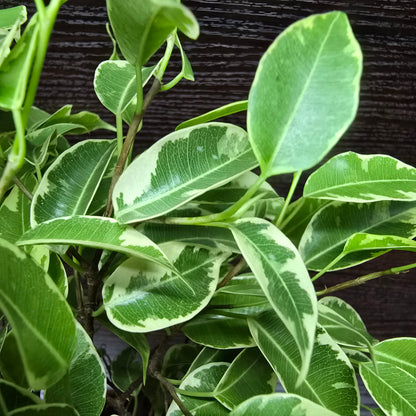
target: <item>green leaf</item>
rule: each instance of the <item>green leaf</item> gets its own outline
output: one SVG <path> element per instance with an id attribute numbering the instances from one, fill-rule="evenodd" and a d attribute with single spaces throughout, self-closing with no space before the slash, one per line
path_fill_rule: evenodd
<path id="1" fill-rule="evenodd" d="M 349 347 L 366 348 L 378 342 L 372 337 L 368 332 L 363 322 L 357 312 L 347 303 L 341 299 L 329 296 L 321 299 L 318 303 L 318 321 L 335 342 Z"/>
<path id="2" fill-rule="evenodd" d="M 10 47 L 13 41 L 14 40 L 18 40 L 20 36 L 20 28 L 23 23 L 27 20 L 27 12 L 25 6 L 18 6 L 14 7 L 0 10 L 0 68 L 5 58 L 10 54 Z"/>
<path id="3" fill-rule="evenodd" d="M 381 409 L 377 408 L 372 408 L 374 409 L 370 409 L 371 414 L 374 416 L 387 416 Z"/>
<path id="4" fill-rule="evenodd" d="M 378 361 L 392 364 L 416 377 L 416 338 L 393 338 L 381 342 L 374 347 L 375 356 Z"/>
<path id="5" fill-rule="evenodd" d="M 95 72 L 94 83 L 94 88 L 97 96 L 101 103 L 110 111 L 115 114 L 122 114 L 133 100 L 137 97 L 137 91 L 136 70 L 134 66 L 127 61 L 119 60 L 109 60 L 100 63 Z M 148 68 L 142 68 L 142 73 L 143 87 L 153 74 L 157 66 L 153 66 Z"/>
<path id="6" fill-rule="evenodd" d="M 214 396 L 218 401 L 231 410 L 249 398 L 261 394 L 272 393 L 276 390 L 277 379 L 272 369 L 261 353 L 257 348 L 253 348 L 243 350 L 232 363 L 214 390 Z"/>
<path id="7" fill-rule="evenodd" d="M 393 235 L 406 238 L 413 238 L 416 234 L 416 202 L 388 201 L 380 201 L 372 203 L 346 203 L 334 201 L 317 212 L 308 225 L 299 244 L 299 250 L 306 265 L 311 270 L 320 270 L 325 268 L 333 262 L 342 252 L 346 242 L 354 233 L 364 233 L 382 235 Z M 350 254 L 343 258 L 328 270 L 340 269 L 352 266 L 363 262 L 382 254 L 386 251 L 369 250 Z"/>
<path id="8" fill-rule="evenodd" d="M 368 202 L 386 200 L 397 200 L 408 201 L 416 199 L 416 169 L 392 157 L 384 155 L 363 155 L 352 152 L 347 152 L 335 156 L 313 173 L 308 179 L 304 188 L 304 196 L 308 197 L 351 202 Z"/>
<path id="9" fill-rule="evenodd" d="M 82 215 L 86 213 L 103 176 L 117 144 L 114 140 L 87 140 L 77 144 L 60 155 L 48 169 L 34 195 L 31 208 L 31 226 L 56 218 L 77 215 Z"/>
<path id="10" fill-rule="evenodd" d="M 127 223 L 140 221 L 162 215 L 174 209 L 213 188 L 218 187 L 230 181 L 241 174 L 254 168 L 257 164 L 248 141 L 246 132 L 240 128 L 232 125 L 221 123 L 211 123 L 206 125 L 189 128 L 172 133 L 157 142 L 137 158 L 133 162 L 124 172 L 115 186 L 113 197 L 113 203 L 116 217 L 120 222 Z"/>
<path id="11" fill-rule="evenodd" d="M 34 389 L 43 389 L 53 384 L 65 374 L 75 349 L 76 338 L 75 323 L 72 313 L 64 298 L 51 279 L 40 266 L 35 263 L 16 247 L 4 240 L 0 240 L 0 263 L 3 267 L 0 276 L 0 308 L 5 314 L 13 329 L 21 356 L 24 364 L 26 376 L 30 386 Z"/>
<path id="12" fill-rule="evenodd" d="M 53 403 L 65 403 L 75 408 L 81 416 L 100 416 L 105 404 L 106 399 L 106 375 L 104 367 L 98 354 L 91 340 L 79 323 L 77 323 L 77 342 L 76 349 L 67 372 L 63 378 L 46 390 L 45 398 L 46 402 Z"/>
<path id="13" fill-rule="evenodd" d="M 261 313 L 258 317 L 247 319 L 253 336 L 260 349 L 274 369 L 286 392 L 297 394 L 314 402 L 340 415 L 346 416 L 359 415 L 359 393 L 353 367 L 341 349 L 322 328 L 318 326 L 308 373 L 301 384 L 296 383 L 302 370 L 302 360 L 293 337 L 280 319 L 273 311 Z"/>
<path id="14" fill-rule="evenodd" d="M 47 271 L 49 275 L 52 279 L 61 293 L 63 294 L 65 298 L 68 296 L 68 291 L 69 289 L 68 284 L 68 280 L 65 267 L 59 257 L 56 253 L 50 252 L 49 255 L 49 266 Z"/>
<path id="15" fill-rule="evenodd" d="M 18 110 L 22 106 L 25 95 L 26 87 L 30 74 L 31 67 L 37 45 L 38 33 L 39 27 L 37 23 L 37 16 L 35 15 L 28 24 L 22 36 L 12 50 L 5 59 L 0 68 L 0 109 L 7 110 Z"/>
<path id="16" fill-rule="evenodd" d="M 103 296 L 103 303 L 109 319 L 115 326 L 128 331 L 141 332 L 147 332 L 168 327 L 189 320 L 207 305 L 215 290 L 218 281 L 220 266 L 228 254 L 208 251 L 202 248 L 194 248 L 178 243 L 163 246 L 166 255 L 176 268 L 177 272 L 168 272 L 155 263 L 132 258 L 122 263 L 110 277 L 105 281 L 102 292 Z"/>
<path id="17" fill-rule="evenodd" d="M 412 375 L 404 370 L 390 363 L 378 362 L 376 371 L 372 364 L 360 364 L 360 374 L 366 387 L 370 394 L 383 411 L 388 415 L 412 415 L 416 414 L 416 378 Z"/>
<path id="18" fill-rule="evenodd" d="M 169 35 L 176 27 L 189 37 L 193 39 L 197 38 L 199 34 L 199 27 L 195 18 L 188 8 L 173 0 L 152 0 L 144 2 L 140 0 L 123 0 L 123 3 L 116 0 L 107 0 L 107 10 L 115 38 L 125 59 L 135 66 L 143 66 L 149 59 L 161 46 Z"/>
<path id="19" fill-rule="evenodd" d="M 233 114 L 247 110 L 248 103 L 247 99 L 242 101 L 239 101 L 228 104 L 225 105 L 201 115 L 183 122 L 178 125 L 175 130 L 179 130 L 185 128 L 201 124 L 215 120 Z"/>
<path id="20" fill-rule="evenodd" d="M 11 412 L 9 412 L 8 416 L 57 416 L 55 415 L 64 416 L 80 416 L 78 412 L 73 408 L 67 405 L 63 404 L 40 404 L 38 405 L 32 405 L 23 407 L 15 410 Z"/>
<path id="21" fill-rule="evenodd" d="M 215 313 L 204 313 L 198 315 L 190 321 L 186 323 L 182 330 L 188 338 L 197 343 L 206 346 L 219 349 L 232 349 L 256 346 L 249 330 L 246 319 L 242 319 L 223 315 Z"/>
<path id="22" fill-rule="evenodd" d="M 205 365 L 198 368 L 187 376 L 182 382 L 179 387 L 182 390 L 189 391 L 197 396 L 198 392 L 205 393 L 213 392 L 229 367 L 230 363 L 218 362 Z M 183 394 L 178 394 L 187 409 L 195 416 L 219 416 L 228 415 L 229 411 L 218 402 L 215 400 L 203 397 L 191 397 Z M 168 410 L 166 416 L 181 416 L 183 415 L 176 404 L 172 403 Z"/>
<path id="23" fill-rule="evenodd" d="M 176 344 L 169 348 L 163 359 L 162 368 L 161 373 L 167 378 L 172 379 L 181 380 L 187 372 L 193 362 L 200 352 L 202 347 L 191 343 L 189 344 Z"/>
<path id="24" fill-rule="evenodd" d="M 31 201 L 15 186 L 4 201 L 0 208 L 0 237 L 14 244 L 30 226 L 30 211 Z M 22 182 L 28 190 L 33 191 L 37 183 L 36 179 L 31 175 L 30 175 L 21 180 Z"/>
<path id="25" fill-rule="evenodd" d="M 306 375 L 312 351 L 317 319 L 317 302 L 315 292 L 308 273 L 299 254 L 296 249 L 283 233 L 272 224 L 265 220 L 253 218 L 251 219 L 242 219 L 230 224 L 230 228 L 243 255 L 254 274 L 271 305 L 282 320 L 293 336 L 297 344 L 302 360 L 302 370 L 300 374 L 300 379 Z"/>
<path id="26" fill-rule="evenodd" d="M 137 351 L 131 347 L 128 347 L 118 354 L 111 363 L 111 378 L 113 382 L 120 391 L 125 392 L 131 384 L 142 377 L 143 371 L 142 364 Z"/>
<path id="27" fill-rule="evenodd" d="M 240 351 L 238 350 L 222 350 L 205 347 L 201 351 L 195 359 L 188 370 L 186 376 L 193 372 L 198 368 L 208 364 L 219 362 L 223 362 L 230 363 L 234 360 Z"/>
<path id="28" fill-rule="evenodd" d="M 326 14 L 314 15 L 293 24 L 280 35 L 269 48 L 261 59 L 249 94 L 247 123 L 250 140 L 261 167 L 262 175 L 268 177 L 274 175 L 304 170 L 312 167 L 320 161 L 337 142 L 353 120 L 358 106 L 359 84 L 362 66 L 362 55 L 345 14 L 341 12 L 331 12 Z"/>
<path id="29" fill-rule="evenodd" d="M 80 245 L 90 247 L 116 251 L 131 256 L 148 259 L 172 270 L 174 268 L 159 247 L 148 238 L 130 226 L 122 226 L 116 220 L 103 217 L 75 216 L 55 219 L 42 223 L 27 231 L 22 237 L 18 243 L 19 245 L 46 244 L 59 244 Z"/>
<path id="30" fill-rule="evenodd" d="M 29 391 L 12 383 L 2 379 L 0 379 L 0 396 L 3 398 L 6 409 L 10 411 L 29 405 L 38 404 L 42 403 L 40 399 Z"/>
<path id="31" fill-rule="evenodd" d="M 229 416 L 242 416 L 255 415 L 261 408 L 261 416 L 268 416 L 339 416 L 338 414 L 326 409 L 303 397 L 294 394 L 276 393 L 275 394 L 261 395 L 255 396 L 242 403 L 229 414 Z"/>

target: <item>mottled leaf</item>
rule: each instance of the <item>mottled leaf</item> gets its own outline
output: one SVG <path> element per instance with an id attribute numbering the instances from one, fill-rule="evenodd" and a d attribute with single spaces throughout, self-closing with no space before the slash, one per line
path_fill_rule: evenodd
<path id="1" fill-rule="evenodd" d="M 124 172 L 115 186 L 113 197 L 113 203 L 116 217 L 120 222 L 127 223 L 140 221 L 162 215 L 174 209 L 213 188 L 218 187 L 230 181 L 241 174 L 254 168 L 257 164 L 248 141 L 246 132 L 240 128 L 232 125 L 221 123 L 211 123 L 206 125 L 193 127 L 172 133 L 157 142 L 137 158 L 133 162 Z"/>
<path id="2" fill-rule="evenodd" d="M 416 169 L 392 157 L 384 155 L 363 155 L 352 152 L 347 152 L 335 156 L 313 173 L 308 179 L 304 188 L 304 197 L 319 198 L 351 202 L 366 202 L 386 200 L 400 200 L 407 201 L 416 199 Z"/>
<path id="3" fill-rule="evenodd" d="M 274 175 L 308 169 L 318 163 L 337 142 L 353 120 L 358 106 L 359 84 L 362 66 L 362 55 L 345 14 L 341 12 L 331 12 L 326 14 L 314 15 L 296 22 L 283 32 L 268 49 L 260 61 L 249 95 L 247 121 L 249 136 L 263 175 L 268 177 Z"/>

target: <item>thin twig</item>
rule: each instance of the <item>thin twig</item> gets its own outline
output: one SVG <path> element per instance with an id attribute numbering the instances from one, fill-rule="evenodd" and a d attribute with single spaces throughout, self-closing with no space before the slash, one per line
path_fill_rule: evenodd
<path id="1" fill-rule="evenodd" d="M 13 179 L 13 181 L 15 184 L 27 198 L 31 201 L 33 200 L 33 195 L 26 187 L 17 177 L 18 176 L 14 176 Z"/>
<path id="2" fill-rule="evenodd" d="M 219 289 L 223 287 L 229 283 L 233 277 L 237 275 L 247 264 L 245 259 L 242 257 L 238 263 L 233 267 L 219 284 L 218 283 L 217 289 Z"/>

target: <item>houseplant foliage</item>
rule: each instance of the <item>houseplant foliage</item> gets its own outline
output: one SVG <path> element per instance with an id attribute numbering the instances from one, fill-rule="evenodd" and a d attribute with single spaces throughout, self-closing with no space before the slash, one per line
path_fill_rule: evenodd
<path id="1" fill-rule="evenodd" d="M 0 409 L 3 414 L 16 415 L 234 415 L 359 415 L 361 406 L 357 380 L 358 373 L 378 407 L 370 410 L 375 415 L 416 415 L 416 338 L 397 338 L 380 342 L 371 336 L 356 311 L 332 292 L 390 274 L 396 274 L 416 267 L 416 263 L 373 273 L 317 292 L 312 283 L 329 272 L 356 266 L 392 250 L 416 251 L 416 169 L 386 155 L 339 154 L 321 165 L 307 178 L 302 197 L 292 200 L 302 171 L 318 166 L 350 125 L 357 110 L 363 56 L 345 14 L 338 12 L 314 15 L 297 22 L 280 34 L 261 58 L 247 101 L 235 102 L 183 123 L 132 161 L 130 151 L 153 97 L 175 86 L 182 78 L 193 80 L 192 67 L 180 43 L 179 33 L 195 40 L 199 34 L 198 23 L 189 9 L 174 0 L 106 0 L 114 48 L 111 58 L 97 66 L 94 83 L 98 99 L 115 117 L 115 128 L 90 112 L 72 113 L 69 105 L 49 114 L 32 106 L 51 30 L 62 0 L 36 1 L 37 13 L 27 22 L 25 6 L 0 10 L 0 265 Z M 127 345 L 114 359 L 93 344 L 94 330 L 102 324 Z M 84 140 L 71 147 L 65 136 L 83 134 L 99 128 L 114 131 L 115 140 Z M 293 184 L 284 199 L 266 182 L 271 176 L 293 173 Z M 164 74 L 175 48 L 183 59 L 176 78 L 166 81 Z M 238 111 L 247 111 L 247 129 L 215 120 Z"/>

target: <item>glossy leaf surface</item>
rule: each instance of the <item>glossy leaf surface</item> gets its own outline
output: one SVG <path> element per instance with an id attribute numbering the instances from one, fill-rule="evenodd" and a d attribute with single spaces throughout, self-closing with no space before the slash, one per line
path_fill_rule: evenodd
<path id="1" fill-rule="evenodd" d="M 261 410 L 261 416 L 276 416 L 277 414 L 280 416 L 339 416 L 338 414 L 326 409 L 303 397 L 294 394 L 274 393 L 276 394 L 261 395 L 255 396 L 245 401 L 232 411 L 229 416 L 243 416 L 254 415 Z"/>
<path id="2" fill-rule="evenodd" d="M 146 332 L 168 327 L 189 320 L 207 305 L 215 290 L 218 280 L 220 267 L 227 255 L 223 253 L 212 252 L 202 248 L 194 248 L 178 243 L 163 246 L 168 259 L 175 265 L 177 272 L 168 272 L 155 263 L 131 258 L 120 265 L 116 270 L 105 282 L 103 288 L 103 301 L 109 320 L 116 326 L 127 331 Z"/>
<path id="3" fill-rule="evenodd" d="M 79 323 L 77 323 L 77 345 L 68 370 L 64 377 L 55 384 L 47 389 L 45 397 L 46 401 L 50 403 L 65 403 L 75 408 L 81 416 L 100 416 L 105 404 L 107 386 L 105 369 L 97 352 L 91 340 Z"/>
<path id="4" fill-rule="evenodd" d="M 416 169 L 409 165 L 405 164 L 394 158 L 384 155 L 362 155 L 352 152 L 347 152 L 336 156 L 331 159 L 309 177 L 304 188 L 304 196 L 308 197 L 328 199 L 350 202 L 367 202 L 385 200 L 416 200 Z"/>
<path id="5" fill-rule="evenodd" d="M 113 203 L 116 217 L 120 222 L 127 223 L 135 222 L 162 215 L 170 211 L 213 188 L 218 187 L 247 171 L 252 169 L 258 164 L 248 142 L 246 132 L 240 128 L 232 125 L 221 123 L 211 123 L 206 125 L 193 127 L 172 133 L 157 142 L 137 158 L 133 162 L 124 172 L 115 186 L 113 197 Z"/>
<path id="6" fill-rule="evenodd" d="M 260 61 L 249 95 L 247 121 L 249 136 L 263 174 L 268 177 L 274 175 L 308 169 L 318 163 L 337 142 L 354 118 L 357 109 L 362 60 L 360 48 L 353 34 L 346 15 L 341 12 L 332 12 L 324 14 L 311 16 L 294 23 L 280 35 L 268 49 Z"/>
<path id="7" fill-rule="evenodd" d="M 413 238 L 416 234 L 416 202 L 388 201 L 380 201 L 372 203 L 344 203 L 335 201 L 318 211 L 307 226 L 299 245 L 299 250 L 308 268 L 312 270 L 321 270 L 327 266 L 342 253 L 346 241 L 355 233 L 364 233 L 384 235 L 393 235 L 406 238 Z M 375 250 L 355 253 L 343 258 L 335 265 L 334 269 L 346 268 L 363 262 L 380 254 Z"/>
<path id="8" fill-rule="evenodd" d="M 78 412 L 72 407 L 64 404 L 41 404 L 37 405 L 32 405 L 23 407 L 15 410 L 11 412 L 9 412 L 8 416 L 57 416 L 55 415 L 64 416 L 80 416 Z"/>
<path id="9" fill-rule="evenodd" d="M 253 218 L 239 220 L 229 225 L 232 231 L 243 255 L 273 308 L 295 339 L 302 359 L 302 377 L 306 374 L 312 352 L 317 316 L 317 305 L 316 296 L 308 273 L 299 254 L 294 246 L 280 230 L 265 220 Z"/>
<path id="10" fill-rule="evenodd" d="M 113 219 L 103 217 L 81 216 L 59 218 L 39 224 L 34 228 L 27 231 L 22 237 L 18 243 L 19 245 L 38 244 L 71 244 L 116 251 L 131 256 L 145 258 L 160 264 L 168 268 L 173 269 L 173 267 L 160 248 L 144 235 L 133 228 L 128 226 L 123 226 Z"/>
<path id="11" fill-rule="evenodd" d="M 77 215 L 84 215 L 87 211 L 106 169 L 116 145 L 115 141 L 107 140 L 86 140 L 75 145 L 59 156 L 48 169 L 34 195 L 31 208 L 31 226 L 56 218 Z"/>
<path id="12" fill-rule="evenodd" d="M 257 344 L 275 371 L 286 392 L 297 394 L 314 402 L 340 415 L 359 415 L 359 397 L 357 383 L 353 369 L 348 359 L 339 347 L 322 328 L 318 327 L 309 369 L 301 384 L 297 383 L 301 371 L 302 361 L 294 339 L 274 312 L 270 311 L 262 314 L 255 318 L 249 318 L 249 325 L 253 336 Z"/>
<path id="13" fill-rule="evenodd" d="M 4 240 L 1 240 L 0 249 L 0 262 L 3 266 L 0 275 L 0 307 L 7 317 L 14 329 L 18 347 L 23 361 L 27 378 L 30 386 L 35 389 L 44 389 L 59 380 L 66 372 L 75 349 L 76 339 L 75 322 L 71 311 L 64 298 L 51 279 L 40 266 L 36 264 L 21 251 L 17 248 Z"/>

